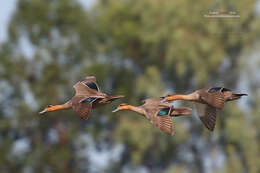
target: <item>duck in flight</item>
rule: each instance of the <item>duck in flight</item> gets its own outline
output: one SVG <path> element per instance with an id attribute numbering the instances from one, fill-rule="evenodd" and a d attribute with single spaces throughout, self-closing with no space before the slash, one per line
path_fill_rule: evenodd
<path id="1" fill-rule="evenodd" d="M 174 135 L 174 130 L 172 121 L 171 117 L 186 115 L 190 114 L 192 113 L 192 109 L 184 107 L 185 108 L 175 108 L 167 102 L 161 103 L 162 98 L 150 98 L 145 100 L 144 99 L 144 104 L 140 106 L 134 106 L 127 104 L 121 104 L 113 111 L 111 112 L 115 112 L 123 110 L 130 110 L 138 113 L 146 117 L 153 124 L 162 131 L 167 134 Z"/>
<path id="2" fill-rule="evenodd" d="M 166 101 L 167 102 L 177 100 L 183 100 L 195 102 L 196 110 L 197 108 L 198 115 L 203 124 L 211 131 L 213 131 L 216 123 L 217 109 L 223 110 L 226 102 L 235 100 L 239 99 L 243 96 L 247 96 L 247 94 L 240 94 L 234 93 L 229 89 L 221 87 L 214 87 L 212 88 L 205 88 L 197 90 L 194 92 L 190 94 L 185 95 L 179 94 L 170 94 L 164 97 L 162 97 L 162 102 Z"/>
<path id="3" fill-rule="evenodd" d="M 96 78 L 93 76 L 87 76 L 84 80 L 80 81 L 73 86 L 73 87 L 76 92 L 74 97 L 70 100 L 63 104 L 59 105 L 49 105 L 42 111 L 38 113 L 43 114 L 47 112 L 50 112 L 63 109 L 71 109 L 71 108 L 82 118 L 86 120 L 87 120 L 90 114 L 91 110 L 101 105 L 104 105 L 109 103 L 120 98 L 125 97 L 123 96 L 110 96 L 106 94 L 101 92 L 96 82 Z"/>

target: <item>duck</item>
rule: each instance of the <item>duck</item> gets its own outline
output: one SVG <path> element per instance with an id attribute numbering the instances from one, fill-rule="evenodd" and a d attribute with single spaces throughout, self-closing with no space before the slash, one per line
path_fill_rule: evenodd
<path id="1" fill-rule="evenodd" d="M 168 102 L 178 100 L 183 100 L 190 101 L 194 102 L 197 110 L 198 115 L 200 119 L 207 129 L 211 131 L 214 131 L 215 126 L 217 117 L 217 110 L 223 110 L 226 102 L 233 101 L 239 99 L 243 96 L 247 96 L 247 94 L 234 93 L 229 89 L 222 87 L 212 87 L 210 88 L 203 88 L 195 91 L 189 94 L 184 95 L 182 94 L 169 94 L 164 97 L 160 97 L 162 98 L 162 102 Z"/>
<path id="2" fill-rule="evenodd" d="M 175 108 L 170 104 L 167 102 L 161 102 L 162 98 L 148 98 L 143 101 L 144 104 L 140 106 L 134 106 L 126 103 L 120 104 L 118 105 L 116 109 L 111 112 L 115 112 L 125 110 L 130 110 L 136 112 L 145 117 L 154 125 L 158 128 L 163 132 L 170 135 L 174 136 L 174 130 L 172 121 L 171 117 L 175 117 L 185 115 L 191 114 L 192 113 L 192 109 L 186 107 L 180 108 Z"/>
<path id="3" fill-rule="evenodd" d="M 87 120 L 92 110 L 93 109 L 98 107 L 109 103 L 115 100 L 125 97 L 121 95 L 117 96 L 111 96 L 101 92 L 96 81 L 96 77 L 94 76 L 88 76 L 84 78 L 84 80 L 77 82 L 73 87 L 75 91 L 75 94 L 70 100 L 63 104 L 57 105 L 49 105 L 45 107 L 45 109 L 38 113 L 43 114 L 49 112 L 51 112 L 64 109 L 73 109 L 79 117 L 80 117 L 85 120 Z"/>

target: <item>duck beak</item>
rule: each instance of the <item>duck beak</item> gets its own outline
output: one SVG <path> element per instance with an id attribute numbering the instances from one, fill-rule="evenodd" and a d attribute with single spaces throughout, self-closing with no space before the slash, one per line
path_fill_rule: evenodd
<path id="1" fill-rule="evenodd" d="M 159 97 L 161 98 L 160 103 L 167 102 L 167 101 L 166 97 Z"/>
<path id="2" fill-rule="evenodd" d="M 119 109 L 117 108 L 112 111 L 113 113 L 119 111 Z"/>
<path id="3" fill-rule="evenodd" d="M 43 111 L 39 112 L 39 114 L 43 114 L 47 112 L 47 110 L 45 108 Z"/>

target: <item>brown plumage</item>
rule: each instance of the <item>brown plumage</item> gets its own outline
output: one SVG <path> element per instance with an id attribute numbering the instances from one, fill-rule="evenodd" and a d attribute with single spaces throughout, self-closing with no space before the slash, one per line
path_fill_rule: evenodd
<path id="1" fill-rule="evenodd" d="M 68 109 L 72 108 L 80 117 L 86 120 L 87 120 L 89 116 L 92 109 L 97 107 L 111 102 L 115 100 L 124 97 L 122 96 L 110 96 L 106 94 L 101 92 L 96 82 L 96 78 L 93 76 L 87 76 L 84 80 L 80 81 L 73 86 L 75 90 L 75 96 L 70 100 L 64 104 L 60 105 L 50 105 L 48 106 L 42 111 L 39 113 L 41 114 L 62 109 Z"/>
<path id="2" fill-rule="evenodd" d="M 185 95 L 175 94 L 168 95 L 162 100 L 165 101 L 184 100 L 191 101 L 195 102 L 195 105 L 200 119 L 205 126 L 211 131 L 213 131 L 215 127 L 217 115 L 217 109 L 224 109 L 225 102 L 236 100 L 240 98 L 242 96 L 247 96 L 247 94 L 236 94 L 234 93 L 229 89 L 221 87 L 214 87 L 212 88 L 206 88 L 198 90 L 190 94 Z"/>
<path id="3" fill-rule="evenodd" d="M 121 104 L 112 112 L 115 112 L 121 110 L 131 110 L 136 112 L 146 117 L 154 125 L 165 133 L 172 135 L 174 134 L 174 129 L 171 117 L 183 115 L 191 114 L 192 110 L 189 108 L 173 108 L 173 106 L 166 102 L 163 103 L 159 102 L 163 99 L 159 98 L 152 98 L 144 100 L 144 104 L 140 106 L 134 106 L 127 104 Z"/>

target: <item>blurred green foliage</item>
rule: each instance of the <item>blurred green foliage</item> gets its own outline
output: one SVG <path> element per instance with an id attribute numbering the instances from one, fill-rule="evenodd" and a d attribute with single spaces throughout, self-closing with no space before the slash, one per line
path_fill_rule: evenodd
<path id="1" fill-rule="evenodd" d="M 193 172 L 197 173 L 210 172 L 241 172 L 260 173 L 260 134 L 258 128 L 260 122 L 259 79 L 247 77 L 247 88 L 240 88 L 241 81 L 246 79 L 242 77 L 249 73 L 252 52 L 256 51 L 253 46 L 260 40 L 260 21 L 255 9 L 256 1 L 231 0 L 227 1 L 210 1 L 202 0 L 194 2 L 186 0 L 96 0 L 91 7 L 86 9 L 77 0 L 44 0 L 18 0 L 16 10 L 8 26 L 8 40 L 0 44 L 0 172 L 102 172 L 124 172 L 125 168 L 139 173 L 138 168 L 144 167 L 150 172 Z M 225 111 L 220 111 L 216 129 L 213 133 L 208 132 L 194 116 L 174 118 L 175 136 L 171 137 L 162 133 L 142 117 L 132 112 L 122 112 L 112 115 L 111 110 L 121 101 L 138 106 L 146 97 L 158 97 L 170 92 L 186 93 L 199 88 L 213 85 L 223 85 L 228 88 L 251 93 L 244 106 L 235 102 L 227 104 Z M 54 112 L 40 117 L 37 112 L 47 104 L 56 104 L 64 102 L 74 95 L 73 84 L 87 75 L 95 75 L 102 90 L 107 93 L 126 95 L 124 99 L 93 111 L 88 121 L 81 120 L 73 111 Z M 104 147 L 111 151 L 116 145 L 122 145 L 123 149 L 117 160 L 109 162 L 105 169 L 94 171 L 92 167 L 100 167 L 92 164 L 91 159 L 87 152 L 83 152 L 84 148 L 91 148 L 90 139 L 94 141 L 94 149 L 101 152 Z M 206 18 L 205 15 L 214 10 L 237 11 L 241 18 Z M 25 141 L 30 148 L 14 152 L 15 148 L 21 141 Z M 89 135 L 86 141 L 79 145 L 80 141 L 86 134 Z M 260 65 L 255 64 L 256 69 Z"/>

